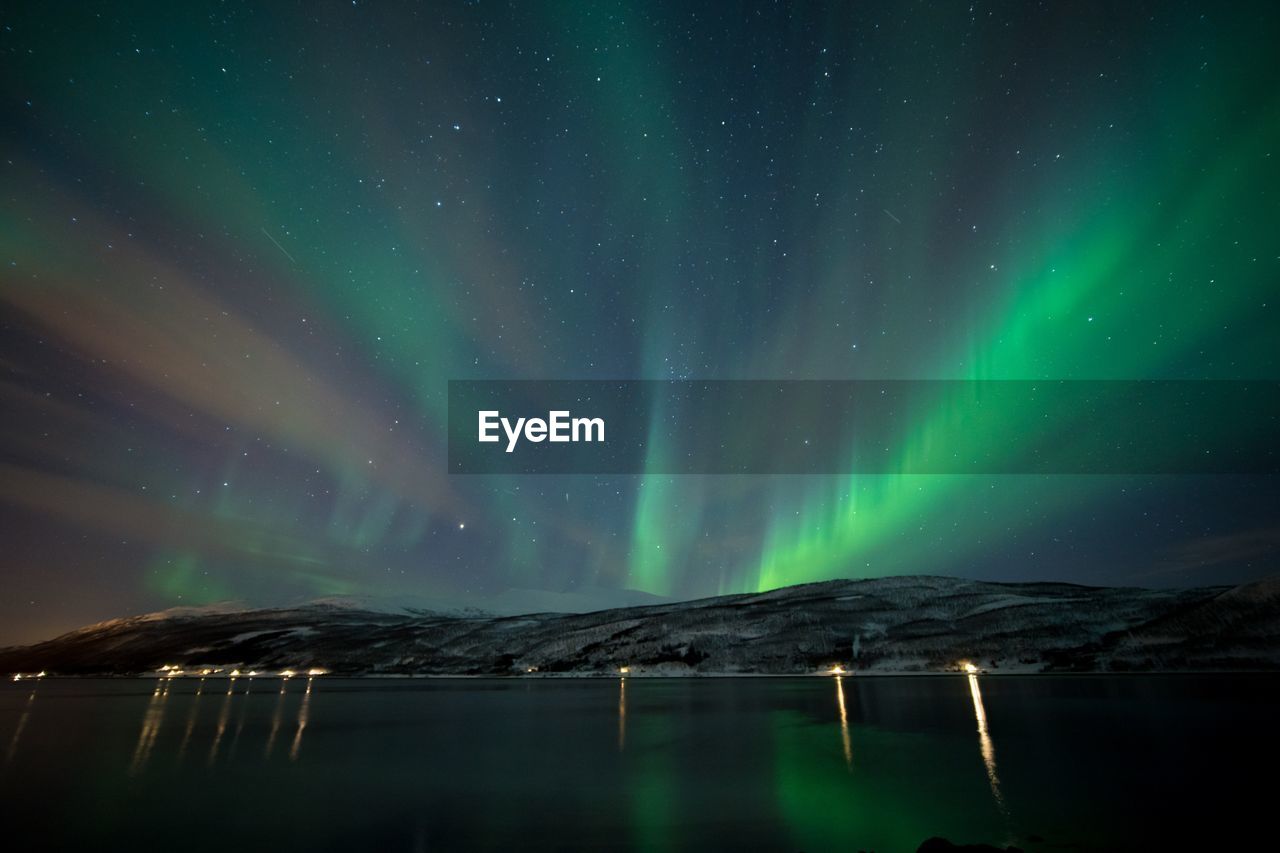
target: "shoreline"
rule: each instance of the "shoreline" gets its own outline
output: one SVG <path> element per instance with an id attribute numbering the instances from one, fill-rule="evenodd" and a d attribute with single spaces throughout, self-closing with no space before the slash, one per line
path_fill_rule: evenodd
<path id="1" fill-rule="evenodd" d="M 854 679 L 970 677 L 995 678 L 1058 677 L 1105 677 L 1109 678 L 1211 676 L 1219 677 L 1280 675 L 1280 670 L 1256 669 L 1234 670 L 1171 670 L 1122 672 L 1114 671 L 1040 671 L 967 673 L 960 671 L 918 672 L 912 671 L 877 671 L 834 675 L 827 673 L 693 673 L 684 675 L 631 673 L 624 675 L 609 673 L 524 674 L 517 675 L 429 673 L 366 673 L 282 676 L 278 674 L 234 677 L 224 674 L 167 676 L 145 673 L 52 674 L 41 676 L 22 674 L 21 678 L 6 677 L 2 683 L 21 686 L 47 681 L 118 680 L 155 681 L 196 681 L 211 680 L 234 681 L 307 681 L 316 679 L 349 681 L 410 680 L 527 681 L 543 680 L 550 681 L 576 680 L 589 681 L 659 680 L 682 681 L 705 679 Z"/>

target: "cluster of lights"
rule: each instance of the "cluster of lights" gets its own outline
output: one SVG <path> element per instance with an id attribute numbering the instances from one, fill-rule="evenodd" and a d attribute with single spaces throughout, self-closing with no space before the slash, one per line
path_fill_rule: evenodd
<path id="1" fill-rule="evenodd" d="M 224 675 L 232 679 L 243 677 L 253 678 L 263 674 L 256 670 L 251 670 L 244 672 L 237 668 L 227 672 L 222 668 L 205 668 L 198 671 L 201 677 Z M 187 671 L 177 665 L 166 665 L 160 667 L 158 671 L 164 679 L 185 675 Z M 329 674 L 329 669 L 314 667 L 307 670 L 305 674 L 309 677 L 315 677 Z M 285 680 L 300 674 L 292 669 L 284 669 L 277 674 Z M 23 676 L 15 676 L 15 681 Z M 40 676 L 44 675 L 43 671 Z"/>
<path id="2" fill-rule="evenodd" d="M 983 671 L 977 665 L 970 661 L 961 661 L 956 665 L 960 670 L 968 674 L 977 674 Z M 836 664 L 825 670 L 825 674 L 834 676 L 838 676 L 850 674 L 850 671 L 840 664 Z"/>
<path id="3" fill-rule="evenodd" d="M 46 676 L 47 672 L 43 670 L 37 673 L 15 673 L 12 677 L 12 681 L 17 682 L 27 679 L 40 679 Z"/>

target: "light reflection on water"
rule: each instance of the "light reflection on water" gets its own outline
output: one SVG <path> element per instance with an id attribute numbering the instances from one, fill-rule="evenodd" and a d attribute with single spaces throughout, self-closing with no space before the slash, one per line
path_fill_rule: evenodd
<path id="1" fill-rule="evenodd" d="M 213 738 L 207 761 L 208 765 L 213 765 L 216 761 L 219 748 L 228 723 L 232 699 L 232 692 L 228 688 L 222 700 Z"/>
<path id="2" fill-rule="evenodd" d="M 206 679 L 201 677 L 192 693 L 181 693 L 181 683 L 169 678 L 158 679 L 143 713 L 141 727 L 130 765 L 130 772 L 136 774 L 145 769 L 162 730 L 166 703 L 172 693 L 179 693 L 190 701 L 176 753 L 176 763 L 182 765 L 198 725 L 202 699 L 206 688 Z M 246 679 L 247 685 L 243 691 L 236 691 L 238 677 L 231 677 L 226 680 L 226 688 L 221 693 L 216 720 L 213 727 L 206 764 L 212 766 L 217 764 L 234 710 L 236 719 L 227 758 L 233 756 L 247 721 L 249 704 L 252 698 L 252 679 Z M 304 732 L 308 723 L 315 678 L 308 677 L 302 694 L 289 751 L 290 760 L 297 760 L 300 751 Z M 275 740 L 283 724 L 286 700 L 288 695 L 288 679 L 283 679 L 278 691 L 270 729 L 266 737 L 264 757 L 270 758 Z M 29 710 L 20 720 L 9 750 L 11 758 L 29 714 Z M 33 701 L 35 692 L 33 688 L 31 695 Z"/>
<path id="3" fill-rule="evenodd" d="M 992 796 L 999 810 L 1007 819 L 1008 814 L 996 765 L 995 750 L 977 676 L 971 672 L 967 677 L 979 739 L 980 750 Z M 144 769 L 161 730 L 166 702 L 173 687 L 173 680 L 165 678 L 158 681 L 145 710 L 131 768 L 134 772 Z M 230 677 L 222 696 L 206 763 L 215 764 L 228 727 L 236 696 L 250 696 L 252 683 L 239 695 L 235 690 L 237 678 Z M 833 677 L 843 760 L 847 768 L 852 769 L 853 757 L 850 717 L 843 674 Z M 308 677 L 300 701 L 288 754 L 291 761 L 298 760 L 304 733 L 309 721 L 315 677 Z M 193 693 L 176 759 L 181 764 L 196 726 L 206 680 L 201 677 Z M 269 759 L 283 722 L 289 680 L 284 678 L 280 684 L 263 755 Z M 625 752 L 627 728 L 627 678 L 618 678 L 617 727 L 617 749 Z M 10 744 L 7 760 L 11 760 L 29 716 L 36 692 L 33 687 Z M 240 703 L 233 740 L 237 744 L 245 724 L 248 704 L 246 700 Z"/>
<path id="4" fill-rule="evenodd" d="M 1239 716 L 1266 706 L 1250 693 L 1224 702 L 1217 687 L 1206 695 L 1190 680 L 1026 679 L 973 675 L 929 678 L 689 679 L 576 679 L 356 681 L 311 677 L 254 685 L 231 678 L 47 682 L 0 692 L 0 727 L 9 745 L 0 775 L 0 800 L 38 827 L 60 826 L 65 848 L 98 840 L 59 818 L 88 810 L 115 834 L 111 850 L 147 827 L 175 830 L 192 801 L 267 848 L 263 815 L 316 810 L 315 828 L 291 822 L 277 843 L 321 849 L 461 849 L 471 846 L 555 847 L 568 831 L 581 849 L 842 849 L 911 850 L 935 833 L 957 841 L 1028 845 L 1012 828 L 1048 837 L 1053 844 L 1087 849 L 1101 838 L 1139 845 L 1168 809 L 1225 825 L 1249 812 L 1249 790 L 1230 786 L 1232 764 L 1278 758 L 1269 725 L 1240 723 Z M 1194 780 L 1211 776 L 1218 782 L 1209 795 Z M 1186 741 L 1203 745 L 1191 754 L 1172 748 Z"/>
<path id="5" fill-rule="evenodd" d="M 270 732 L 267 739 L 265 750 L 265 757 L 270 758 L 276 738 L 282 724 L 287 682 L 282 680 L 280 686 L 274 712 L 272 716 Z"/>
<path id="6" fill-rule="evenodd" d="M 618 749 L 620 753 L 625 750 L 626 740 L 626 688 L 627 678 L 619 678 L 618 722 Z"/>
<path id="7" fill-rule="evenodd" d="M 168 678 L 157 682 L 143 717 L 142 725 L 131 765 L 131 771 L 137 773 L 145 767 L 159 732 L 163 718 L 164 706 L 169 694 L 171 683 Z"/>
<path id="8" fill-rule="evenodd" d="M 970 671 L 967 676 L 979 738 L 980 753 L 986 770 L 989 786 L 996 806 L 1003 818 L 1007 827 L 1011 826 L 1010 814 L 1002 793 L 1000 780 L 997 772 L 994 743 L 990 735 L 989 726 L 977 674 Z"/>
<path id="9" fill-rule="evenodd" d="M 30 717 L 37 691 L 37 687 L 33 686 L 28 694 L 15 730 L 9 744 L 6 755 L 6 766 L 12 761 L 24 730 Z"/>
<path id="10" fill-rule="evenodd" d="M 247 700 L 239 703 L 239 710 L 235 732 L 233 737 L 230 751 L 230 755 L 234 757 L 242 733 L 244 729 L 249 704 Z M 237 677 L 233 676 L 228 687 L 228 695 L 234 690 Z M 249 695 L 252 684 L 252 679 L 246 679 L 248 683 L 245 688 L 242 695 Z"/>
<path id="11" fill-rule="evenodd" d="M 178 750 L 177 761 L 180 765 L 185 756 L 196 722 L 200 705 L 200 700 L 203 693 L 203 677 L 192 700 L 182 740 Z"/>
<path id="12" fill-rule="evenodd" d="M 844 758 L 847 767 L 852 770 L 852 748 L 849 724 L 843 683 L 844 675 L 838 675 L 834 677 L 836 684 L 836 691 Z"/>
<path id="13" fill-rule="evenodd" d="M 314 678 L 308 678 L 303 698 L 299 708 L 299 713 L 297 719 L 295 735 L 291 744 L 289 756 L 291 761 L 296 761 L 300 750 L 303 734 L 308 722 Z"/>

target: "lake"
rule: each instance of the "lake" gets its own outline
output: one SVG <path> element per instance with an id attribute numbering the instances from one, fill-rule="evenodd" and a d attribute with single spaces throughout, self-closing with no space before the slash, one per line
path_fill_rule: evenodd
<path id="1" fill-rule="evenodd" d="M 951 676 L 907 677 L 346 680 L 334 678 L 40 680 L 0 686 L 0 789 L 7 849 L 345 850 L 525 849 L 911 851 L 930 836 L 1035 849 L 1143 849 L 1175 841 L 1219 849 L 1269 836 L 1279 747 L 1275 729 L 1278 676 Z"/>

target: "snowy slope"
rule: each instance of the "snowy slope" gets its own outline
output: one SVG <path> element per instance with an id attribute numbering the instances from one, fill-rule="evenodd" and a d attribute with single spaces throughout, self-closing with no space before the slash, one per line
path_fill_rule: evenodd
<path id="1" fill-rule="evenodd" d="M 634 674 L 806 673 L 839 663 L 866 672 L 927 672 L 953 669 L 964 660 L 994 671 L 1101 671 L 1280 668 L 1280 579 L 1237 587 L 1170 590 L 1086 587 L 1051 583 L 999 584 L 940 577 L 899 577 L 807 584 L 761 593 L 576 614 L 548 613 L 501 617 L 475 613 L 386 613 L 333 604 L 266 610 L 179 610 L 100 623 L 30 647 L 0 650 L 0 671 L 46 671 L 67 674 L 148 672 L 164 664 L 250 667 L 265 670 L 320 666 L 340 674 L 462 674 L 475 675 L 616 673 L 624 665 Z"/>

